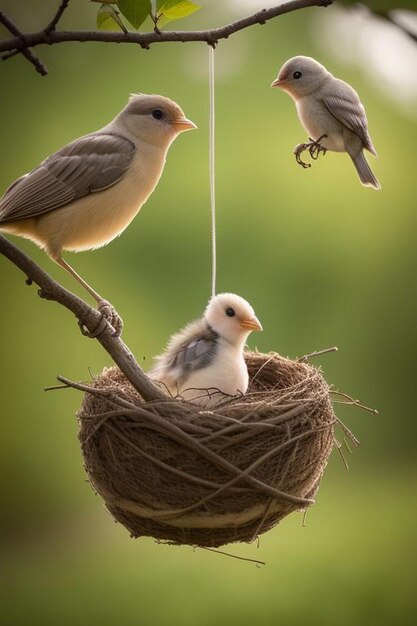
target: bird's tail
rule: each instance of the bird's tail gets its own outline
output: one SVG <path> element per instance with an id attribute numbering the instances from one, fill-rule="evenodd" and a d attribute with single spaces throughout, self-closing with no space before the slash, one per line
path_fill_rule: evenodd
<path id="1" fill-rule="evenodd" d="M 351 157 L 352 159 L 361 181 L 364 186 L 370 186 L 380 191 L 381 187 L 379 182 L 373 173 L 368 163 L 362 150 L 356 155 Z"/>

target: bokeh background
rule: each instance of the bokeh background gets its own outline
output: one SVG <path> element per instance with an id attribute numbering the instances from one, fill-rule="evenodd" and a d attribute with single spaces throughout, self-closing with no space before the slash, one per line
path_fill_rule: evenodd
<path id="1" fill-rule="evenodd" d="M 76 413 L 82 398 L 73 390 L 44 393 L 57 374 L 84 381 L 110 363 L 99 343 L 83 338 L 68 310 L 37 298 L 35 287 L 26 287 L 21 272 L 0 257 L 0 362 L 2 521 L 1 609 L 5 626 L 115 624 L 123 626 L 294 625 L 326 626 L 412 624 L 416 618 L 415 305 L 415 274 L 417 45 L 385 21 L 334 7 L 302 10 L 237 34 L 220 44 L 216 53 L 218 256 L 218 290 L 238 292 L 252 303 L 266 331 L 249 339 L 250 346 L 294 356 L 337 344 L 340 352 L 318 358 L 330 383 L 380 411 L 378 416 L 340 405 L 336 411 L 363 443 L 350 459 L 347 473 L 335 451 L 304 528 L 301 514 L 293 514 L 255 544 L 230 546 L 232 554 L 267 561 L 263 568 L 207 551 L 159 545 L 150 539 L 134 540 L 108 516 L 86 482 L 77 439 Z M 171 148 L 160 185 L 127 231 L 103 250 L 66 257 L 97 290 L 109 298 L 125 320 L 124 339 L 146 368 L 162 349 L 171 333 L 201 314 L 210 293 L 210 227 L 208 173 L 208 50 L 206 44 L 164 44 L 145 51 L 133 46 L 71 43 L 37 49 L 51 73 L 44 79 L 20 56 L 0 65 L 1 190 L 60 146 L 107 123 L 135 91 L 163 93 L 178 101 L 200 130 L 181 136 Z M 357 88 L 367 109 L 371 133 L 380 157 L 371 163 L 384 189 L 379 193 L 361 186 L 347 155 L 327 154 L 306 171 L 296 166 L 291 149 L 305 138 L 289 96 L 269 87 L 283 61 L 296 54 L 312 55 Z M 229 22 L 273 2 L 233 0 L 203 3 L 202 11 L 178 24 L 178 28 L 205 28 Z M 58 0 L 0 0 L 1 8 L 24 29 L 37 30 L 46 25 Z M 73 0 L 60 28 L 94 28 L 97 4 Z M 64 285 L 84 297 L 82 290 L 30 242 L 14 240 Z"/>

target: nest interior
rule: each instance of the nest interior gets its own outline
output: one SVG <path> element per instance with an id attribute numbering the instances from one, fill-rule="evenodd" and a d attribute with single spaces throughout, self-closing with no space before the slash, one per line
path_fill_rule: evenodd
<path id="1" fill-rule="evenodd" d="M 225 400 L 209 410 L 168 396 L 166 401 L 144 402 L 117 367 L 107 368 L 94 381 L 90 391 L 86 393 L 79 414 L 79 436 L 86 470 L 91 484 L 103 499 L 108 510 L 116 520 L 124 525 L 134 537 L 149 536 L 172 543 L 214 547 L 237 541 L 250 541 L 271 528 L 292 511 L 305 509 L 312 504 L 333 445 L 333 429 L 336 419 L 329 396 L 329 387 L 318 368 L 306 362 L 289 360 L 278 355 L 247 352 L 245 356 L 250 376 L 249 390 L 246 395 Z"/>

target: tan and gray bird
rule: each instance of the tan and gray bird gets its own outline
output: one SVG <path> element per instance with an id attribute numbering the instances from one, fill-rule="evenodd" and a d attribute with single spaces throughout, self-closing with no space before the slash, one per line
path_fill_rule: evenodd
<path id="1" fill-rule="evenodd" d="M 133 94 L 124 109 L 104 128 L 75 140 L 46 159 L 37 167 L 14 182 L 0 200 L 0 230 L 30 239 L 43 248 L 52 259 L 76 278 L 98 303 L 100 308 L 108 308 L 108 303 L 80 277 L 62 257 L 62 250 L 77 251 L 94 249 L 105 245 L 123 232 L 155 189 L 163 170 L 168 149 L 179 133 L 196 127 L 173 100 L 158 95 Z"/>
<path id="2" fill-rule="evenodd" d="M 156 364 L 149 373 L 150 377 L 161 383 L 172 396 L 180 395 L 184 399 L 207 406 L 217 402 L 225 395 L 245 394 L 248 387 L 248 372 L 243 353 L 246 341 L 251 331 L 261 331 L 262 327 L 250 304 L 240 296 L 229 293 L 223 293 L 215 296 L 210 300 L 202 318 L 189 324 L 180 332 L 172 336 L 164 353 L 156 358 Z"/>
<path id="3" fill-rule="evenodd" d="M 301 152 L 308 148 L 312 157 L 316 158 L 321 151 L 347 152 L 353 161 L 362 184 L 377 189 L 381 188 L 364 155 L 364 149 L 377 156 L 368 131 L 368 124 L 365 110 L 355 90 L 347 83 L 334 77 L 325 67 L 312 58 L 303 56 L 297 56 L 287 61 L 280 70 L 277 79 L 273 81 L 271 86 L 278 87 L 288 92 L 295 102 L 301 123 L 310 136 L 310 142 L 298 146 L 295 150 L 297 162 L 304 166 L 308 166 L 300 158 Z"/>

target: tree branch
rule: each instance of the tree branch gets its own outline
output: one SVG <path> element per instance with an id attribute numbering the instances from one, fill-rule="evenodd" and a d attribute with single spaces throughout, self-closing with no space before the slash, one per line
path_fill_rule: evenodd
<path id="1" fill-rule="evenodd" d="M 62 16 L 69 4 L 69 0 L 62 0 L 55 15 L 51 21 L 46 28 L 44 32 L 49 33 L 56 30 L 56 27 Z"/>
<path id="2" fill-rule="evenodd" d="M 0 21 L 10 33 L 16 36 L 16 39 L 20 45 L 18 51 L 17 48 L 11 49 L 10 54 L 2 58 L 5 60 L 16 53 L 16 51 L 20 52 L 31 64 L 33 64 L 37 72 L 43 76 L 47 76 L 48 72 L 46 66 L 42 62 L 27 46 L 26 37 L 16 26 L 11 20 L 0 11 Z"/>
<path id="3" fill-rule="evenodd" d="M 102 320 L 102 316 L 100 312 L 92 308 L 80 298 L 65 289 L 54 280 L 38 266 L 23 252 L 2 235 L 0 235 L 0 252 L 27 275 L 28 283 L 35 282 L 40 288 L 38 295 L 43 298 L 57 302 L 72 312 L 89 332 L 94 332 Z M 149 379 L 137 363 L 133 355 L 121 339 L 113 336 L 111 327 L 107 324 L 103 331 L 96 338 L 107 352 L 126 377 L 146 401 L 159 400 L 166 400 L 167 396 Z"/>
<path id="4" fill-rule="evenodd" d="M 256 24 L 263 24 L 274 18 L 300 9 L 317 6 L 325 7 L 332 4 L 334 0 L 290 0 L 278 6 L 268 9 L 264 9 L 248 17 L 236 21 L 225 26 L 203 31 L 172 31 L 140 33 L 134 32 L 127 33 L 103 31 L 56 31 L 55 26 L 68 4 L 68 0 L 62 2 L 56 15 L 49 26 L 43 30 L 36 33 L 30 33 L 0 42 L 0 52 L 19 52 L 29 47 L 34 47 L 44 44 L 58 44 L 66 42 L 96 42 L 136 44 L 147 50 L 151 44 L 163 42 L 205 42 L 213 47 L 222 39 L 227 39 L 230 35 Z M 10 58 L 7 54 L 2 58 Z"/>

